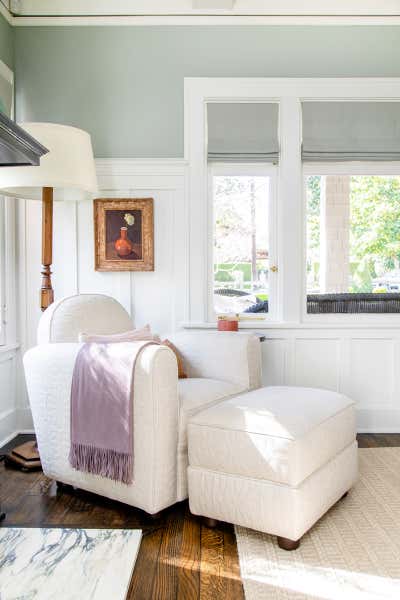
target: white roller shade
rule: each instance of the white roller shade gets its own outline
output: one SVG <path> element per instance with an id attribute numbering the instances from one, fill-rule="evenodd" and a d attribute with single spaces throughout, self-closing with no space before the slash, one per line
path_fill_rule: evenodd
<path id="1" fill-rule="evenodd" d="M 224 162 L 277 162 L 279 158 L 278 127 L 279 108 L 277 103 L 208 103 L 207 108 L 208 138 L 208 160 Z"/>
<path id="2" fill-rule="evenodd" d="M 303 135 L 302 150 L 303 161 L 388 161 L 400 160 L 400 102 L 358 102 L 343 101 L 327 102 L 302 102 Z"/>

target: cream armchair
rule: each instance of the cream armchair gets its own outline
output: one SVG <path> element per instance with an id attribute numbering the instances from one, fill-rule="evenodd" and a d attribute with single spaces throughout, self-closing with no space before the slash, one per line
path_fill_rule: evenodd
<path id="1" fill-rule="evenodd" d="M 134 480 L 131 486 L 75 470 L 68 463 L 70 440 L 70 391 L 75 358 L 82 344 L 78 342 L 79 332 L 109 334 L 122 332 L 134 328 L 129 315 L 117 301 L 107 296 L 86 294 L 64 298 L 49 307 L 41 318 L 38 330 L 38 345 L 25 354 L 24 363 L 28 392 L 43 470 L 51 478 L 134 506 L 153 514 L 187 497 L 187 421 L 191 415 L 226 398 L 261 385 L 260 351 L 258 337 L 245 333 L 199 332 L 179 332 L 168 337 L 181 351 L 189 378 L 178 380 L 176 360 L 172 351 L 164 346 L 146 346 L 136 363 L 134 383 Z"/>

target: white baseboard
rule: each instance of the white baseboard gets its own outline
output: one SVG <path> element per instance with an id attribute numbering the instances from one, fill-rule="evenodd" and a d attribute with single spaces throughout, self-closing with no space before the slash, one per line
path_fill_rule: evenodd
<path id="1" fill-rule="evenodd" d="M 15 436 L 15 432 L 17 429 L 17 412 L 14 408 L 9 410 L 5 411 L 0 414 L 0 448 L 7 443 Z"/>
<path id="2" fill-rule="evenodd" d="M 14 432 L 10 434 L 6 437 L 1 440 L 0 441 L 0 448 L 2 448 L 12 440 L 19 434 L 17 433 L 19 432 L 15 431 Z"/>
<path id="3" fill-rule="evenodd" d="M 0 448 L 8 443 L 19 434 L 33 434 L 34 430 L 30 408 L 25 408 L 23 409 L 11 409 L 0 413 Z"/>
<path id="4" fill-rule="evenodd" d="M 19 435 L 30 435 L 35 433 L 33 429 L 31 430 L 18 430 L 13 432 L 6 437 L 1 440 L 0 441 L 0 448 L 4 447 L 7 444 Z"/>
<path id="5" fill-rule="evenodd" d="M 357 431 L 360 433 L 400 433 L 400 410 L 375 408 L 371 409 L 361 409 L 357 410 Z"/>

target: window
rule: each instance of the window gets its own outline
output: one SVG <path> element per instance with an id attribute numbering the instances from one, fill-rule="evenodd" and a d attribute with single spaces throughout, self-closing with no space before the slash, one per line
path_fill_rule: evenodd
<path id="1" fill-rule="evenodd" d="M 185 82 L 185 147 L 188 164 L 188 212 L 190 221 L 188 271 L 187 326 L 214 327 L 216 313 L 246 311 L 264 302 L 263 312 L 251 316 L 266 321 L 257 323 L 259 327 L 320 325 L 324 323 L 363 326 L 368 323 L 400 325 L 400 258 L 397 235 L 397 190 L 400 172 L 400 79 L 372 78 L 337 79 L 237 78 L 188 78 Z M 269 177 L 269 190 L 266 215 L 256 211 L 256 234 L 251 235 L 250 185 L 246 177 Z M 266 168 L 263 173 L 236 169 L 245 165 Z M 229 209 L 239 225 L 225 226 Z M 233 179 L 243 177 L 237 181 L 236 192 L 227 198 Z M 328 313 L 381 313 L 364 315 Z M 255 327 L 253 323 L 241 323 L 244 328 Z M 261 224 L 268 224 L 267 239 Z"/>
<path id="2" fill-rule="evenodd" d="M 271 282 L 274 277 L 274 249 L 273 229 L 272 224 L 274 219 L 273 196 L 273 167 L 263 167 L 259 165 L 228 166 L 216 165 L 211 169 L 212 187 L 213 242 L 212 278 L 213 284 L 213 310 L 215 314 L 238 313 L 245 313 L 249 315 L 259 313 L 265 317 L 267 313 L 271 313 L 271 292 L 274 286 Z"/>
<path id="3" fill-rule="evenodd" d="M 306 267 L 307 313 L 387 313 L 400 312 L 400 177 L 392 175 L 374 175 L 372 166 L 365 170 L 371 170 L 371 174 L 309 175 L 306 179 L 307 209 L 307 250 Z"/>

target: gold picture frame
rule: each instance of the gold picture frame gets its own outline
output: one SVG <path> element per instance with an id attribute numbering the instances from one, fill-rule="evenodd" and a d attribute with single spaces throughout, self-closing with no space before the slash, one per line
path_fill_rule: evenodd
<path id="1" fill-rule="evenodd" d="M 100 271 L 154 271 L 154 232 L 153 199 L 149 198 L 138 199 L 122 198 L 94 199 L 95 257 L 95 270 Z"/>

